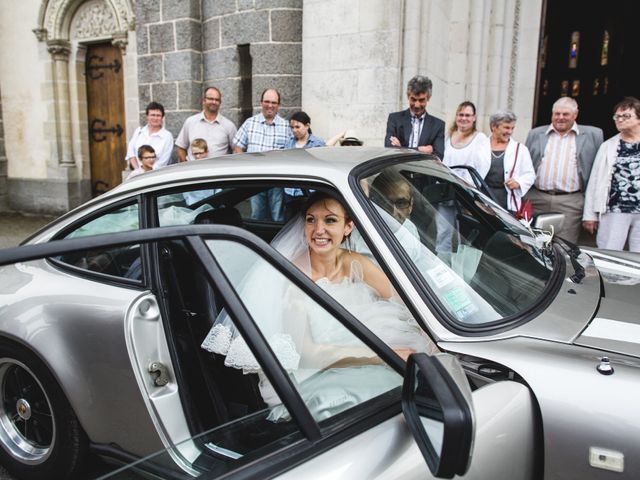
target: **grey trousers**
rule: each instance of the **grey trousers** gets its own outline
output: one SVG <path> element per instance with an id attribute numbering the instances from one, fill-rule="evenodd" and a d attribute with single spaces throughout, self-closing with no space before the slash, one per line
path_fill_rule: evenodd
<path id="1" fill-rule="evenodd" d="M 534 215 L 551 212 L 564 213 L 565 217 L 563 228 L 555 234 L 573 243 L 577 243 L 580 235 L 584 204 L 584 192 L 579 192 L 561 195 L 553 195 L 543 192 L 533 187 L 527 193 L 525 197 L 531 201 L 534 209 Z"/>

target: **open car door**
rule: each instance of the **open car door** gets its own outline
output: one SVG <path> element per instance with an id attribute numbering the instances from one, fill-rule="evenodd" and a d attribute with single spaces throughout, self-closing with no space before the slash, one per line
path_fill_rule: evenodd
<path id="1" fill-rule="evenodd" d="M 266 243 L 241 228 L 213 224 L 151 229 L 54 242 L 0 251 L 0 265 L 66 253 L 91 247 L 165 241 L 183 241 L 204 273 L 216 299 L 217 321 L 236 330 L 228 337 L 227 354 L 210 353 L 223 363 L 209 388 L 216 389 L 223 403 L 234 384 L 224 382 L 224 368 L 234 368 L 227 358 L 234 341 L 246 360 L 241 366 L 244 375 L 255 375 L 262 401 L 252 411 L 231 415 L 219 424 L 179 443 L 163 434 L 168 449 L 110 474 L 103 478 L 130 478 L 138 472 L 168 478 L 216 478 L 223 475 L 238 478 L 299 478 L 303 477 L 350 478 L 453 478 L 530 479 L 536 476 L 536 410 L 528 387 L 512 381 L 495 382 L 472 392 L 462 368 L 456 358 L 441 353 L 432 357 L 420 352 L 411 356 L 407 366 L 395 352 L 332 297 Z M 142 394 L 159 398 L 182 387 L 169 358 L 158 382 L 147 375 L 148 387 Z M 273 308 L 283 307 L 281 321 L 310 326 L 299 343 L 274 324 Z M 263 286 L 282 285 L 287 295 L 274 299 L 246 287 L 248 277 L 257 276 Z M 160 427 L 171 423 L 170 413 L 152 409 Z M 183 404 L 173 415 L 187 417 L 196 414 Z M 256 296 L 269 304 L 254 301 Z"/>

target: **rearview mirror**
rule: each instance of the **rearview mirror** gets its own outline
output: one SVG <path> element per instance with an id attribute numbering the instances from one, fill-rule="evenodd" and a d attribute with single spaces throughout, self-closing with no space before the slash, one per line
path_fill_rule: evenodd
<path id="1" fill-rule="evenodd" d="M 551 212 L 549 213 L 545 213 L 535 216 L 532 227 L 547 231 L 551 230 L 551 226 L 553 226 L 554 232 L 558 232 L 563 228 L 565 218 L 564 214 L 560 213 L 555 213 Z"/>
<path id="2" fill-rule="evenodd" d="M 474 435 L 474 420 L 470 389 L 463 370 L 456 358 L 447 354 L 431 356 L 424 353 L 416 353 L 409 357 L 403 385 L 402 406 L 405 418 L 411 432 L 433 475 L 440 478 L 451 478 L 455 475 L 463 475 L 469 469 Z"/>

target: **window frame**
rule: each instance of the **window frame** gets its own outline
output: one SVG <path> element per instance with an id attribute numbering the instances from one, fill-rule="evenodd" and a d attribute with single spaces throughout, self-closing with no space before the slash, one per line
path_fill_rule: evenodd
<path id="1" fill-rule="evenodd" d="M 184 240 L 192 249 L 204 268 L 210 283 L 214 283 L 222 295 L 225 305 L 252 352 L 261 365 L 267 377 L 303 435 L 302 439 L 268 454 L 269 463 L 254 458 L 246 464 L 241 464 L 229 472 L 238 478 L 253 478 L 257 475 L 276 474 L 287 470 L 302 462 L 327 450 L 401 412 L 400 403 L 400 389 L 396 391 L 393 399 L 376 397 L 337 415 L 337 421 L 325 420 L 326 424 L 322 426 L 315 420 L 286 372 L 280 364 L 257 324 L 245 307 L 241 299 L 215 258 L 214 254 L 205 243 L 205 239 L 226 240 L 242 245 L 250 249 L 331 315 L 400 375 L 404 377 L 405 363 L 384 342 L 367 329 L 347 310 L 269 245 L 248 231 L 236 227 L 219 225 L 219 234 L 212 235 L 188 236 Z M 372 418 L 380 419 L 370 424 Z M 299 459 L 292 463 L 292 457 Z"/>
<path id="2" fill-rule="evenodd" d="M 509 331 L 528 322 L 537 316 L 550 305 L 559 293 L 562 282 L 566 274 L 566 264 L 562 250 L 557 244 L 553 244 L 554 253 L 556 260 L 548 282 L 539 299 L 527 308 L 517 314 L 505 317 L 496 321 L 479 324 L 465 324 L 459 321 L 451 315 L 406 252 L 399 243 L 380 215 L 375 210 L 373 202 L 368 198 L 360 185 L 360 181 L 387 168 L 417 161 L 439 161 L 434 155 L 415 154 L 398 158 L 378 158 L 363 163 L 353 168 L 349 174 L 348 181 L 351 191 L 373 225 L 380 234 L 386 246 L 403 269 L 415 290 L 429 310 L 442 325 L 454 334 L 466 337 L 483 337 Z M 458 180 L 452 173 L 450 178 L 442 178 L 455 184 Z"/>
<path id="3" fill-rule="evenodd" d="M 52 257 L 44 259 L 53 266 L 74 275 L 114 286 L 142 289 L 149 285 L 148 249 L 141 243 L 140 248 L 140 258 L 142 270 L 142 276 L 140 280 L 127 278 L 90 270 L 67 263 Z M 58 231 L 48 242 L 66 241 L 94 237 L 99 237 L 106 234 L 94 235 L 69 239 L 64 237 L 79 228 L 115 210 L 129 206 L 138 205 L 138 229 L 120 233 L 124 233 L 142 230 L 145 226 L 144 222 L 149 218 L 144 213 L 144 200 L 142 195 L 136 195 L 131 197 L 124 198 L 99 208 L 87 215 L 79 218 Z"/>

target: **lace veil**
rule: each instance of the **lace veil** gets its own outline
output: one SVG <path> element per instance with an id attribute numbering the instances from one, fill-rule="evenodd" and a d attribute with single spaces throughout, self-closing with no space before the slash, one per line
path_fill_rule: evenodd
<path id="1" fill-rule="evenodd" d="M 256 260 L 238 284 L 234 286 L 240 297 L 285 369 L 292 371 L 299 368 L 301 344 L 304 333 L 304 322 L 287 321 L 289 307 L 291 303 L 290 298 L 293 287 L 290 281 L 264 260 L 256 257 Z M 225 355 L 225 366 L 242 369 L 244 373 L 253 373 L 260 370 L 259 365 L 228 314 L 223 309 L 200 347 L 214 353 Z M 273 240 L 271 244 L 277 251 L 308 275 L 311 271 L 309 253 L 304 234 L 304 218 L 298 214 L 286 224 Z"/>

